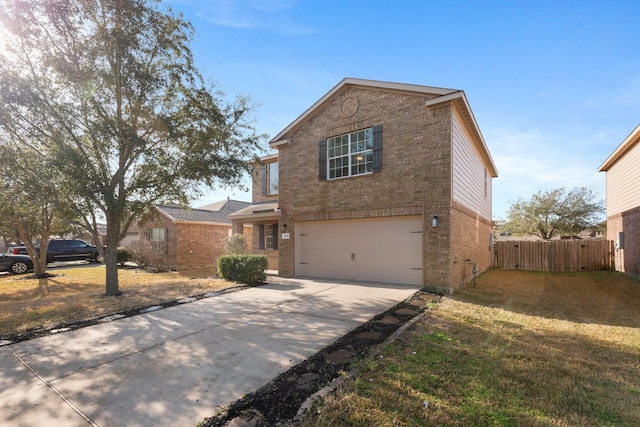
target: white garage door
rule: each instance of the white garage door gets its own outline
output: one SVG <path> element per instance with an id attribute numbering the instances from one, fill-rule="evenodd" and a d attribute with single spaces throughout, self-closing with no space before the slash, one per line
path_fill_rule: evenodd
<path id="1" fill-rule="evenodd" d="M 295 223 L 296 275 L 301 276 L 330 278 L 416 285 L 422 285 L 422 218 L 418 216 L 349 220 L 338 220 Z"/>

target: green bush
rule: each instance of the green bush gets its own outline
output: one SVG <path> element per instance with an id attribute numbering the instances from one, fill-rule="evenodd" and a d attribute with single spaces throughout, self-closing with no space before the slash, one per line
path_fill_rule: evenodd
<path id="1" fill-rule="evenodd" d="M 117 264 L 122 265 L 131 260 L 132 256 L 128 248 L 124 247 L 118 247 L 117 250 Z"/>
<path id="2" fill-rule="evenodd" d="M 266 270 L 268 266 L 266 255 L 224 255 L 218 259 L 217 265 L 218 275 L 226 280 L 235 281 L 251 285 L 266 281 Z"/>
<path id="3" fill-rule="evenodd" d="M 245 236 L 241 234 L 236 233 L 229 237 L 222 240 L 224 255 L 240 254 L 244 254 L 247 249 L 247 244 Z"/>

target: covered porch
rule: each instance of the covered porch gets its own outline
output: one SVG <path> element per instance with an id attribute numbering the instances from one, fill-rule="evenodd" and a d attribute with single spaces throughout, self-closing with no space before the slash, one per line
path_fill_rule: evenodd
<path id="1" fill-rule="evenodd" d="M 267 256 L 268 264 L 268 270 L 276 273 L 279 269 L 279 253 L 278 249 L 279 245 L 279 229 L 280 211 L 277 202 L 269 201 L 270 202 L 255 203 L 247 207 L 230 214 L 229 217 L 232 221 L 232 229 L 234 234 L 244 234 L 245 225 L 251 224 L 252 239 L 247 239 L 252 242 L 252 247 L 248 248 L 251 253 L 258 254 L 263 254 Z"/>

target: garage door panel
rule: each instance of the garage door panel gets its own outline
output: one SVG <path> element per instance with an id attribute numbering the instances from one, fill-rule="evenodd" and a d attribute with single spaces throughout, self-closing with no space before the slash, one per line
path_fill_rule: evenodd
<path id="1" fill-rule="evenodd" d="M 343 220 L 296 223 L 296 274 L 302 276 L 319 277 L 360 280 L 418 285 L 422 283 L 422 219 L 418 216 L 355 220 Z"/>

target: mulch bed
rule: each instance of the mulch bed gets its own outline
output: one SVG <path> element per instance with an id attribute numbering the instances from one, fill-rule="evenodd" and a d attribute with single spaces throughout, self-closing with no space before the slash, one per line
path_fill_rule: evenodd
<path id="1" fill-rule="evenodd" d="M 355 367 L 357 362 L 370 357 L 373 350 L 407 322 L 427 309 L 430 303 L 436 303 L 442 300 L 440 296 L 423 292 L 419 292 L 350 332 L 327 347 L 283 373 L 264 386 L 238 400 L 201 423 L 202 427 L 245 426 L 264 427 L 292 423 L 303 403 L 312 395 Z"/>

